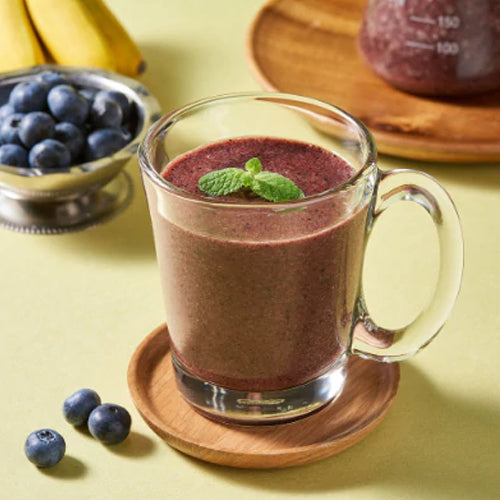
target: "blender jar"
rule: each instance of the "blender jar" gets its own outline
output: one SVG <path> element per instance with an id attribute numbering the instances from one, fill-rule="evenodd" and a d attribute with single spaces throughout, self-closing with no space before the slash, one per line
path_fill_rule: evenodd
<path id="1" fill-rule="evenodd" d="M 434 96 L 456 96 L 483 92 L 500 88 L 500 0 L 368 0 L 358 40 L 363 58 L 376 74 L 395 87 L 411 93 Z"/>

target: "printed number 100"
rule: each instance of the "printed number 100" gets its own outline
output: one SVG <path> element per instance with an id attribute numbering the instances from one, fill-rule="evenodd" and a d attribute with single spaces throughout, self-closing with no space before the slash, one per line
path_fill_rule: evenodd
<path id="1" fill-rule="evenodd" d="M 438 42 L 437 45 L 437 53 L 445 55 L 456 55 L 459 53 L 460 49 L 459 44 L 455 42 Z"/>

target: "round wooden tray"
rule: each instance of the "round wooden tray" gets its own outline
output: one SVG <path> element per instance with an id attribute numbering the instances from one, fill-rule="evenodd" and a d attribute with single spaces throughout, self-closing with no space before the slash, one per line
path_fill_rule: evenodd
<path id="1" fill-rule="evenodd" d="M 360 58 L 356 39 L 366 0 L 272 0 L 261 9 L 251 26 L 247 42 L 247 54 L 253 74 L 265 89 L 314 97 L 338 106 L 362 120 L 372 131 L 381 152 L 414 159 L 462 162 L 480 161 L 485 162 L 500 161 L 500 91 L 459 99 L 434 99 L 411 95 L 391 87 L 373 73 Z"/>
<path id="2" fill-rule="evenodd" d="M 307 417 L 288 424 L 255 427 L 229 426 L 214 422 L 202 416 L 186 403 L 176 388 L 174 372 L 169 352 L 169 338 L 166 326 L 160 326 L 144 339 L 133 354 L 128 371 L 128 383 L 132 397 L 139 412 L 151 428 L 170 445 L 187 454 L 209 462 L 236 467 L 249 468 L 279 468 L 309 463 L 340 452 L 364 438 L 382 421 L 397 392 L 399 381 L 399 365 L 373 362 L 353 356 L 349 359 L 345 389 L 336 402 Z"/>

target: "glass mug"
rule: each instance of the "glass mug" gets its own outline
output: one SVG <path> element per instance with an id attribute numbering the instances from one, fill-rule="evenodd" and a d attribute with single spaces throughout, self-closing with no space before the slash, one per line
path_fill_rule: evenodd
<path id="1" fill-rule="evenodd" d="M 139 160 L 151 217 L 177 385 L 185 400 L 204 415 L 219 421 L 249 424 L 281 422 L 301 417 L 331 402 L 341 393 L 346 377 L 346 361 L 351 354 L 384 362 L 404 360 L 429 343 L 442 327 L 452 307 L 460 286 L 463 251 L 459 218 L 447 193 L 434 179 L 418 171 L 400 170 L 384 173 L 378 169 L 376 148 L 370 133 L 360 121 L 334 106 L 309 98 L 277 93 L 246 93 L 215 97 L 190 104 L 163 117 L 150 129 L 139 150 Z M 160 175 L 175 158 L 214 142 L 243 137 L 274 137 L 310 143 L 329 150 L 347 161 L 356 172 L 343 184 L 303 199 L 278 203 L 207 198 L 181 190 Z M 363 298 L 361 283 L 364 248 L 374 221 L 390 205 L 403 199 L 422 205 L 435 222 L 440 243 L 440 272 L 432 303 L 410 325 L 395 331 L 382 328 L 371 319 Z"/>

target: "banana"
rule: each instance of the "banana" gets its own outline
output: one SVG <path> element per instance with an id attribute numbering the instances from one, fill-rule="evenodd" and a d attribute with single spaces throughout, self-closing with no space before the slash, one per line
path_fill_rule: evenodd
<path id="1" fill-rule="evenodd" d="M 86 6 L 86 0 L 25 0 L 30 15 L 34 25 L 43 43 L 54 60 L 60 64 L 76 66 L 90 66 L 116 71 L 116 66 L 112 52 L 105 37 L 101 32 L 89 10 Z"/>
<path id="2" fill-rule="evenodd" d="M 87 0 L 85 4 L 91 13 L 97 25 L 105 37 L 111 49 L 115 59 L 117 72 L 130 76 L 136 76 L 144 71 L 146 66 L 145 62 L 139 49 L 133 40 L 108 7 L 103 0 Z"/>
<path id="3" fill-rule="evenodd" d="M 10 71 L 38 64 L 45 62 L 44 54 L 33 29 L 25 6 L 23 0 L 0 0 L 0 71 Z"/>

